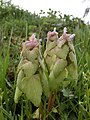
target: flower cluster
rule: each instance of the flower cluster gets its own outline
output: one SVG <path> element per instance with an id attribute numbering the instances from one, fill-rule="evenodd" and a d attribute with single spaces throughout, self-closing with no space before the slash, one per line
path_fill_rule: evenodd
<path id="1" fill-rule="evenodd" d="M 64 28 L 64 31 L 61 37 L 59 38 L 58 39 L 58 35 L 56 31 L 50 32 L 48 32 L 47 37 L 46 49 L 44 53 L 44 58 L 48 68 L 49 74 L 49 83 L 50 89 L 56 90 L 60 87 L 61 83 L 64 84 L 65 82 L 63 81 L 67 78 L 69 78 L 76 82 L 77 76 L 78 78 L 77 71 L 77 63 L 75 51 L 73 44 L 73 39 L 75 35 L 76 34 L 67 34 L 67 30 L 68 29 Z"/>
<path id="2" fill-rule="evenodd" d="M 29 40 L 25 42 L 21 53 L 21 60 L 18 66 L 18 70 L 17 83 L 15 95 L 14 100 L 17 104 L 19 98 L 23 92 L 27 97 L 35 106 L 39 106 L 40 105 L 42 92 L 47 96 L 49 95 L 50 91 L 58 91 L 61 85 L 62 86 L 66 85 L 67 81 L 69 84 L 72 80 L 75 84 L 76 82 L 78 77 L 77 72 L 77 63 L 75 51 L 73 44 L 73 39 L 75 35 L 76 34 L 67 34 L 67 30 L 65 27 L 62 35 L 59 39 L 58 34 L 56 31 L 56 29 L 55 28 L 53 32 L 49 31 L 47 35 L 46 49 L 44 52 L 44 57 L 42 58 L 40 58 L 40 46 L 41 46 L 38 41 L 35 37 L 35 34 L 32 35 Z"/>

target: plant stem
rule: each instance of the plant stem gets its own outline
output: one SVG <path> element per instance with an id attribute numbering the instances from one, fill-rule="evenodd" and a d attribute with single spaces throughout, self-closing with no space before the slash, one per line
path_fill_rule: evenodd
<path id="1" fill-rule="evenodd" d="M 47 114 L 52 110 L 54 104 L 55 98 L 55 96 L 52 90 L 50 93 L 50 95 L 48 101 L 48 106 L 47 110 L 48 110 Z M 48 120 L 48 116 L 47 116 L 47 120 Z"/>
<path id="2" fill-rule="evenodd" d="M 43 104 L 41 103 L 39 107 L 40 116 L 40 120 L 43 120 L 44 115 L 43 110 Z"/>

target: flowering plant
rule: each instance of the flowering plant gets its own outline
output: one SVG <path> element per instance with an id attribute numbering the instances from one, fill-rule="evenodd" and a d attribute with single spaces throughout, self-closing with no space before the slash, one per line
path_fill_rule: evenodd
<path id="1" fill-rule="evenodd" d="M 24 44 L 21 54 L 21 58 L 20 62 L 18 66 L 18 72 L 16 90 L 14 100 L 16 104 L 18 101 L 18 100 L 22 93 L 24 93 L 29 100 L 36 106 L 40 106 L 42 93 L 48 98 L 48 111 L 50 111 L 51 110 L 54 103 L 55 99 L 54 93 L 58 92 L 58 91 L 60 87 L 62 88 L 67 87 L 68 84 L 72 83 L 76 84 L 77 82 L 78 75 L 77 72 L 77 61 L 74 47 L 73 43 L 73 39 L 75 35 L 76 34 L 67 34 L 67 29 L 65 26 L 62 36 L 59 38 L 55 28 L 52 32 L 50 31 L 48 32 L 47 37 L 46 48 L 44 52 L 44 57 L 41 53 L 41 45 L 35 37 L 35 34 L 32 35 L 29 39 L 29 41 L 26 41 Z"/>

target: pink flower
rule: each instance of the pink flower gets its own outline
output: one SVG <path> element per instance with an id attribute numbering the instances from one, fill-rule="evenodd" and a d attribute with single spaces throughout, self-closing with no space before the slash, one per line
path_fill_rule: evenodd
<path id="1" fill-rule="evenodd" d="M 32 50 L 35 46 L 39 45 L 38 44 L 36 40 L 35 35 L 34 33 L 29 39 L 29 41 L 25 41 L 27 42 L 25 44 L 27 49 Z"/>
<path id="2" fill-rule="evenodd" d="M 49 31 L 47 35 L 47 39 L 55 38 L 53 39 L 58 38 L 58 33 L 55 31 L 51 31 L 53 32 Z"/>
<path id="3" fill-rule="evenodd" d="M 61 47 L 65 42 L 73 40 L 73 39 L 75 36 L 75 34 L 67 34 L 67 29 L 68 28 L 64 27 L 63 33 L 61 37 L 59 38 L 58 42 L 58 46 Z"/>

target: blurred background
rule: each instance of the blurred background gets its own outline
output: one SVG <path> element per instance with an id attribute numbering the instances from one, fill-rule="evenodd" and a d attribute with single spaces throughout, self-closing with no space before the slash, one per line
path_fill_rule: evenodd
<path id="1" fill-rule="evenodd" d="M 55 11 L 60 11 L 62 14 L 63 16 L 63 14 L 72 15 L 75 17 L 78 17 L 82 19 L 86 22 L 87 22 L 89 21 L 90 23 L 90 12 L 89 14 L 90 4 L 90 0 L 67 0 L 69 1 L 65 0 L 52 0 L 54 1 L 50 0 L 37 0 L 39 1 L 33 0 L 34 1 L 26 0 L 28 1 L 22 0 L 22 2 L 19 0 L 12 0 L 12 1 L 11 3 L 15 5 L 19 6 L 25 10 L 29 10 L 28 11 L 33 13 L 36 12 L 34 13 L 39 13 L 41 9 L 42 10 L 45 12 L 47 12 L 49 8 L 50 8 Z M 87 13 L 86 14 L 86 15 L 83 14 Z M 87 14 L 88 12 L 88 16 Z"/>
<path id="2" fill-rule="evenodd" d="M 46 47 L 46 40 L 48 31 L 53 31 L 55 26 L 59 37 L 62 35 L 64 26 L 68 28 L 67 29 L 68 33 L 75 34 L 75 38 L 73 41 L 76 53 L 77 61 L 78 69 L 77 67 L 78 74 L 78 78 L 77 85 L 73 82 L 72 78 L 71 80 L 71 84 L 66 83 L 64 88 L 62 87 L 61 87 L 56 95 L 56 100 L 52 110 L 48 115 L 49 116 L 49 120 L 90 120 L 90 11 L 90 0 L 0 0 L 0 120 L 40 120 L 37 116 L 36 112 L 35 112 L 38 108 L 33 105 L 26 97 L 23 93 L 21 97 L 20 98 L 18 104 L 15 104 L 14 100 L 14 96 L 16 87 L 17 77 L 17 68 L 20 61 L 20 54 L 22 50 L 22 44 L 27 40 L 28 40 L 32 33 L 36 33 L 37 40 L 38 39 L 42 39 L 42 57 Z M 47 116 L 47 105 L 48 101 L 46 97 L 42 94 L 42 108 L 44 115 L 44 119 L 42 120 L 46 120 Z"/>

